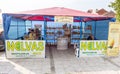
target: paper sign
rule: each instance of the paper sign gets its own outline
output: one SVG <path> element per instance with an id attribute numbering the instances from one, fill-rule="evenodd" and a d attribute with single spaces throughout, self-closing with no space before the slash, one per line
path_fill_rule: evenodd
<path id="1" fill-rule="evenodd" d="M 68 23 L 73 23 L 73 17 L 67 16 L 55 16 L 55 21 L 54 19 L 55 22 Z"/>
<path id="2" fill-rule="evenodd" d="M 120 39 L 120 23 L 118 22 L 111 22 L 109 26 L 109 30 L 108 43 L 107 55 L 110 56 L 118 56 L 119 55 L 119 51 Z"/>

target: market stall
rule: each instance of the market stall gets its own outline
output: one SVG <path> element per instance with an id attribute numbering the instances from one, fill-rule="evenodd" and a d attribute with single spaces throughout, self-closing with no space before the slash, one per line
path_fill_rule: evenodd
<path id="1" fill-rule="evenodd" d="M 111 21 L 114 21 L 114 19 L 110 17 L 101 16 L 96 14 L 92 14 L 76 10 L 60 7 L 52 7 L 54 8 L 49 8 L 37 10 L 28 11 L 16 13 L 3 13 L 3 22 L 5 38 L 7 40 L 6 42 L 6 47 L 10 46 L 11 50 L 9 50 L 9 52 L 13 50 L 12 47 L 12 42 L 19 40 L 25 42 L 23 41 L 28 41 L 32 40 L 36 41 L 44 41 L 41 45 L 43 48 L 44 46 L 44 54 L 45 52 L 45 45 L 49 44 L 50 45 L 57 45 L 59 38 L 67 38 L 68 40 L 68 45 L 75 44 L 77 43 L 78 45 L 80 42 L 80 40 L 87 40 L 87 37 L 91 34 L 93 35 L 95 39 L 100 40 L 107 40 L 108 36 L 108 29 L 109 25 L 107 24 Z M 18 43 L 15 49 L 19 48 L 19 52 L 17 52 L 20 56 L 16 55 L 15 56 L 21 57 L 21 54 L 21 53 L 25 53 L 27 51 L 21 52 L 21 51 L 22 44 L 18 42 Z M 32 42 L 27 43 L 22 43 L 29 47 L 30 43 L 31 43 L 32 45 Z M 31 47 L 30 50 L 33 50 L 37 48 L 38 47 Z M 33 33 L 30 35 L 36 35 L 33 37 L 29 36 L 29 33 Z M 33 46 L 38 44 L 39 46 L 39 42 L 37 43 L 33 43 L 33 45 Z M 35 51 L 40 51 L 43 49 L 38 49 Z M 40 55 L 42 54 L 40 54 L 36 54 L 34 55 L 31 56 Z M 10 39 L 10 44 L 7 44 L 8 42 Z M 8 50 L 8 48 L 6 48 L 6 52 Z M 25 56 L 28 57 L 30 57 L 30 55 Z M 14 52 L 9 53 L 11 54 Z M 8 52 L 5 53 L 9 54 L 8 53 Z M 45 58 L 45 53 L 44 56 Z M 14 41 L 11 41 L 12 40 Z M 14 47 L 14 44 L 13 45 Z M 7 56 L 8 58 L 8 55 Z"/>

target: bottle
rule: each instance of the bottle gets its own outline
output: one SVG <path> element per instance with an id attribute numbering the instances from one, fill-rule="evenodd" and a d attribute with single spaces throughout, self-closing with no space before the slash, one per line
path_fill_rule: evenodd
<path id="1" fill-rule="evenodd" d="M 75 50 L 75 55 L 78 59 L 80 54 L 79 53 L 79 48 L 77 47 Z"/>
<path id="2" fill-rule="evenodd" d="M 80 56 L 79 51 L 78 44 L 75 43 L 74 46 L 75 51 L 75 55 L 78 59 L 79 58 L 79 54 Z"/>

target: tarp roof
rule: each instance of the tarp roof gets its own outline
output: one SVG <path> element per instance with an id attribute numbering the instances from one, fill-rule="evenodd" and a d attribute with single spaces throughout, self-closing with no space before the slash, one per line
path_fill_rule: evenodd
<path id="1" fill-rule="evenodd" d="M 9 39 L 8 34 L 10 27 L 11 20 L 13 17 L 26 20 L 33 20 L 33 21 L 35 20 L 46 21 L 44 22 L 49 21 L 54 21 L 54 16 L 73 16 L 74 18 L 74 22 L 79 22 L 84 21 L 82 22 L 91 21 L 106 20 L 111 20 L 111 17 L 107 17 L 95 14 L 88 13 L 77 10 L 67 8 L 59 7 L 54 7 L 52 8 L 41 9 L 35 10 L 26 11 L 15 13 L 3 13 L 3 22 L 5 37 L 5 39 Z"/>
<path id="2" fill-rule="evenodd" d="M 22 19 L 31 20 L 44 20 L 44 17 L 42 16 L 69 16 L 80 17 L 84 17 L 83 21 L 96 20 L 103 20 L 111 18 L 112 17 L 108 17 L 96 14 L 93 14 L 81 11 L 72 9 L 61 7 L 54 7 L 50 8 L 40 9 L 34 10 L 26 11 L 15 13 L 9 13 L 7 14 L 12 14 L 14 16 Z M 49 18 L 46 20 L 51 20 Z"/>
<path id="3" fill-rule="evenodd" d="M 39 9 L 35 10 L 25 11 L 17 13 L 18 14 L 26 14 L 39 15 L 46 15 L 57 16 L 61 15 L 59 16 L 82 16 L 95 17 L 103 17 L 103 16 L 95 14 L 93 14 L 81 11 L 67 8 L 61 7 L 53 7 L 51 8 Z"/>

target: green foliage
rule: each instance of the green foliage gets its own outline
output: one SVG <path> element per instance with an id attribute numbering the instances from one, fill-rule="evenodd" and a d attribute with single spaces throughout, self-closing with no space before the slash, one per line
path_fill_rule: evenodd
<path id="1" fill-rule="evenodd" d="M 112 3 L 108 6 L 111 7 L 116 11 L 116 17 L 117 21 L 120 21 L 120 0 L 115 0 L 114 2 L 110 2 Z"/>

